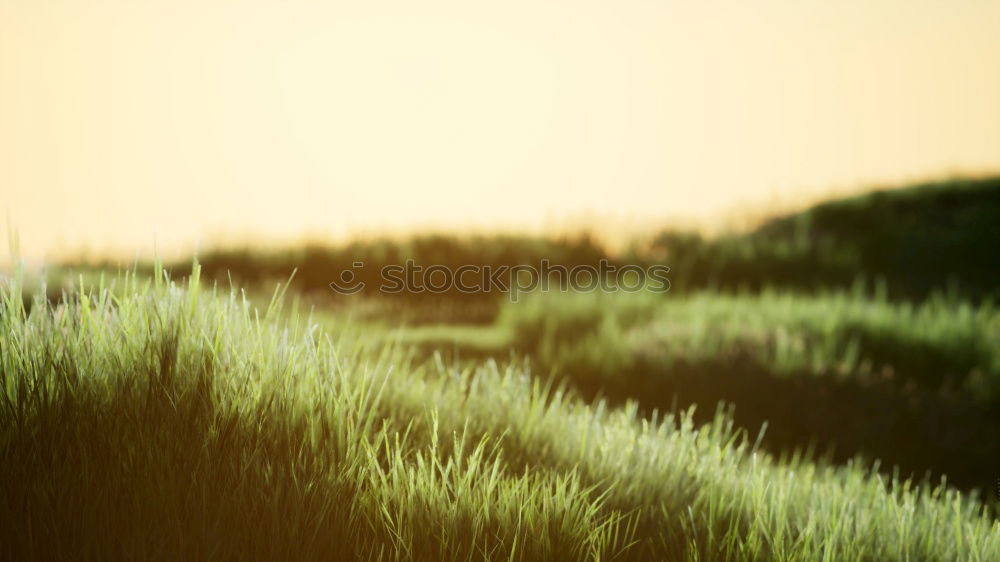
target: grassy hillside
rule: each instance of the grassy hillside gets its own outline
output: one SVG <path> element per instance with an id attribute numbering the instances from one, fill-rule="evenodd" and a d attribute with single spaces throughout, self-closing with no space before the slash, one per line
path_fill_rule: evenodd
<path id="1" fill-rule="evenodd" d="M 952 484 L 989 490 L 994 484 L 1000 457 L 1000 347 L 1000 311 L 991 306 L 940 298 L 917 305 L 867 297 L 862 293 L 834 293 L 812 297 L 778 292 L 739 296 L 707 292 L 687 296 L 646 294 L 533 294 L 515 304 L 508 303 L 493 326 L 429 326 L 387 331 L 387 338 L 400 337 L 433 354 L 470 359 L 516 355 L 529 357 L 536 373 L 565 380 L 586 397 L 604 396 L 618 403 L 633 399 L 644 411 L 699 405 L 698 421 L 709 422 L 719 400 L 734 405 L 736 424 L 754 434 L 766 423 L 764 446 L 777 452 L 814 447 L 821 453 L 835 446 L 833 460 L 843 462 L 859 453 L 882 460 L 886 469 L 897 466 L 907 474 L 947 476 Z"/>
<path id="2" fill-rule="evenodd" d="M 796 214 L 775 218 L 750 234 L 707 240 L 691 234 L 666 232 L 655 242 L 673 269 L 676 288 L 716 287 L 757 289 L 766 286 L 803 290 L 848 286 L 860 279 L 884 282 L 890 297 L 902 299 L 924 299 L 936 291 L 948 290 L 975 300 L 1000 297 L 998 266 L 994 257 L 1000 253 L 1000 177 L 975 180 L 956 180 L 867 193 L 854 197 L 826 202 Z"/>
<path id="3" fill-rule="evenodd" d="M 462 265 L 491 266 L 539 265 L 543 259 L 562 266 L 595 265 L 604 258 L 616 266 L 666 264 L 673 291 L 685 293 L 706 288 L 727 292 L 752 291 L 773 288 L 805 293 L 862 286 L 872 293 L 882 290 L 890 299 L 920 301 L 942 291 L 978 302 L 1000 297 L 1000 270 L 993 256 L 1000 255 L 1000 178 L 948 181 L 881 191 L 823 203 L 800 212 L 774 218 L 753 232 L 706 238 L 691 232 L 667 230 L 647 242 L 637 241 L 626 250 L 612 251 L 592 236 L 554 238 L 508 235 L 465 237 L 453 234 L 421 235 L 405 239 L 360 239 L 342 245 L 318 244 L 272 250 L 220 248 L 199 256 L 204 276 L 227 284 L 231 278 L 245 287 L 287 278 L 296 270 L 295 289 L 327 299 L 337 300 L 328 285 L 347 270 L 369 287 L 361 296 L 377 296 L 404 302 L 411 317 L 424 316 L 427 322 L 458 321 L 491 322 L 504 295 L 499 291 L 379 294 L 380 272 L 387 265 L 444 265 L 453 271 Z M 176 279 L 190 274 L 191 260 L 185 259 L 168 266 Z M 149 273 L 151 264 L 139 268 Z M 99 268 L 114 264 L 94 264 Z"/>
<path id="4" fill-rule="evenodd" d="M 202 290 L 196 272 L 186 288 L 164 282 L 119 281 L 113 292 L 96 286 L 70 296 L 57 308 L 40 298 L 26 315 L 18 281 L 4 281 L 0 319 L 0 471 L 0 551 L 4 558 L 160 558 L 608 560 L 996 560 L 1000 555 L 1000 526 L 976 499 L 951 490 L 873 475 L 857 465 L 833 467 L 793 457 L 779 461 L 734 430 L 724 415 L 701 427 L 684 414 L 643 418 L 633 403 L 620 410 L 583 402 L 572 392 L 548 386 L 516 364 L 502 367 L 492 360 L 464 366 L 439 359 L 420 363 L 402 346 L 364 344 L 347 336 L 334 340 L 308 318 L 282 312 L 280 298 L 259 310 L 237 295 Z"/>
<path id="5" fill-rule="evenodd" d="M 752 233 L 707 239 L 675 231 L 614 254 L 589 237 L 567 238 L 425 236 L 263 252 L 220 250 L 195 263 L 137 266 L 125 277 L 108 276 L 108 266 L 50 271 L 50 285 L 26 290 L 20 277 L 0 279 L 0 559 L 95 559 L 704 560 L 1000 560 L 1000 532 L 994 488 L 1000 466 L 1000 317 L 994 256 L 1000 248 L 1000 179 L 934 184 L 834 201 L 770 222 Z M 611 264 L 670 265 L 671 292 L 529 293 L 512 303 L 503 291 L 336 295 L 327 285 L 348 269 L 371 288 L 380 285 L 380 268 L 409 261 L 426 266 L 595 265 L 606 258 Z M 297 270 L 287 311 L 282 292 L 265 292 Z"/>

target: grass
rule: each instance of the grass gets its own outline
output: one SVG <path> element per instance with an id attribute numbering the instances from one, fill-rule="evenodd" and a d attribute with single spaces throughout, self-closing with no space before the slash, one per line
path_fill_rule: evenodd
<path id="1" fill-rule="evenodd" d="M 281 296 L 258 308 L 240 294 L 201 288 L 197 268 L 185 287 L 165 280 L 158 271 L 151 282 L 123 276 L 107 286 L 82 287 L 56 306 L 39 296 L 27 314 L 17 279 L 4 282 L 0 320 L 0 468 L 5 476 L 0 487 L 0 556 L 10 559 L 88 558 L 514 560 L 995 560 L 1000 558 L 1000 527 L 976 497 L 947 487 L 882 476 L 857 463 L 837 467 L 796 456 L 777 458 L 761 449 L 722 412 L 706 424 L 696 424 L 689 411 L 643 416 L 637 403 L 585 402 L 576 391 L 532 376 L 527 362 L 452 362 L 437 354 L 425 361 L 409 347 L 324 329 L 309 315 L 282 310 Z"/>
<path id="2" fill-rule="evenodd" d="M 807 296 L 765 290 L 759 294 L 733 295 L 705 292 L 688 295 L 626 294 L 537 294 L 527 303 L 506 306 L 495 327 L 514 338 L 511 344 L 554 366 L 580 357 L 596 347 L 603 357 L 614 356 L 607 347 L 628 348 L 627 359 L 641 352 L 666 363 L 702 361 L 725 356 L 739 356 L 766 366 L 777 375 L 808 373 L 815 376 L 832 375 L 861 378 L 889 377 L 930 388 L 948 386 L 986 400 L 1000 399 L 1000 350 L 994 343 L 1000 339 L 1000 311 L 989 303 L 979 305 L 939 295 L 919 304 L 889 302 L 883 297 L 869 298 L 859 291 Z M 625 365 L 612 363 L 605 374 L 611 376 Z"/>
<path id="3" fill-rule="evenodd" d="M 375 294 L 382 283 L 383 268 L 412 262 L 419 267 L 444 266 L 451 270 L 470 265 L 498 268 L 525 265 L 539 268 L 543 260 L 556 267 L 597 266 L 603 259 L 614 265 L 668 265 L 672 290 L 683 293 L 708 290 L 736 293 L 771 288 L 810 294 L 820 289 L 847 290 L 861 283 L 872 293 L 880 282 L 891 301 L 921 302 L 937 292 L 948 290 L 974 303 L 1000 298 L 996 267 L 989 258 L 1000 251 L 1000 177 L 947 180 L 826 201 L 798 212 L 780 215 L 747 232 L 731 231 L 707 238 L 696 232 L 669 230 L 615 248 L 602 243 L 597 235 L 557 236 L 425 234 L 396 238 L 360 238 L 338 244 L 312 241 L 282 248 L 218 247 L 200 255 L 203 276 L 225 284 L 231 279 L 248 287 L 285 279 L 295 270 L 294 290 L 328 300 L 337 300 L 328 284 L 346 272 L 367 285 L 361 295 Z M 469 292 L 445 290 L 447 306 L 441 307 L 442 293 L 421 291 L 419 275 L 416 290 L 379 295 L 397 304 L 397 313 L 429 322 L 490 323 L 494 318 L 505 294 L 495 288 Z M 190 274 L 191 261 L 183 258 L 168 268 L 177 279 Z M 74 275 L 82 268 L 105 269 L 109 263 L 68 264 Z M 505 273 L 496 278 L 507 284 L 512 279 Z M 151 272 L 152 264 L 142 264 L 140 270 Z"/>
<path id="4" fill-rule="evenodd" d="M 1000 311 L 987 303 L 979 305 L 938 295 L 920 304 L 894 302 L 857 291 L 808 296 L 773 291 L 740 295 L 706 292 L 691 295 L 538 293 L 502 309 L 496 322 L 488 326 L 453 325 L 415 326 L 384 332 L 384 339 L 400 338 L 431 353 L 474 362 L 486 357 L 528 356 L 538 373 L 566 381 L 587 398 L 605 397 L 618 405 L 632 399 L 646 412 L 699 405 L 695 420 L 708 423 L 712 418 L 714 405 L 721 401 L 734 404 L 736 425 L 756 434 L 765 423 L 768 429 L 762 445 L 777 453 L 813 448 L 841 463 L 859 454 L 885 461 L 887 470 L 897 465 L 904 474 L 942 476 L 961 488 L 991 489 L 1000 463 L 1000 445 L 994 437 L 1000 430 L 1000 359 Z"/>
<path id="5" fill-rule="evenodd" d="M 672 268 L 674 289 L 687 290 L 708 287 L 729 290 L 779 287 L 787 290 L 814 291 L 820 287 L 845 289 L 861 279 L 870 283 L 883 281 L 892 300 L 922 300 L 945 288 L 974 301 L 1000 297 L 996 280 L 996 268 L 988 259 L 1000 246 L 1000 177 L 975 179 L 956 179 L 887 190 L 878 190 L 852 197 L 830 200 L 799 212 L 773 218 L 752 232 L 725 235 L 709 239 L 690 233 L 666 231 L 654 243 Z"/>

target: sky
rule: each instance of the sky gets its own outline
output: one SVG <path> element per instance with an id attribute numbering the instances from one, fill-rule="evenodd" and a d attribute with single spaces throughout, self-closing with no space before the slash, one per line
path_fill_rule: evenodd
<path id="1" fill-rule="evenodd" d="M 1000 171 L 1000 3 L 995 0 L 684 1 L 650 0 L 365 1 L 263 0 L 0 0 L 0 206 L 27 259 L 49 259 L 78 252 L 122 254 L 177 251 L 245 240 L 284 240 L 429 229 L 548 229 L 582 219 L 595 229 L 647 224 L 669 225 L 870 186 Z"/>

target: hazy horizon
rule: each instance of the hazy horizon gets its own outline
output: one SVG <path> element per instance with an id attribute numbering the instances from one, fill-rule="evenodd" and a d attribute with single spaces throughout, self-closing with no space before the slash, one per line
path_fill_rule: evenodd
<path id="1" fill-rule="evenodd" d="M 974 0 L 959 5 L 933 1 L 698 3 L 626 1 L 612 3 L 543 1 L 480 5 L 463 2 L 320 3 L 306 0 L 242 2 L 55 2 L 0 0 L 0 81 L 13 87 L 0 87 L 0 205 L 20 236 L 22 254 L 33 260 L 81 249 L 122 252 L 179 249 L 247 236 L 275 240 L 428 228 L 545 231 L 598 218 L 636 227 L 667 220 L 696 222 L 812 201 L 832 193 L 951 176 L 1000 172 L 1000 33 L 1000 3 Z"/>

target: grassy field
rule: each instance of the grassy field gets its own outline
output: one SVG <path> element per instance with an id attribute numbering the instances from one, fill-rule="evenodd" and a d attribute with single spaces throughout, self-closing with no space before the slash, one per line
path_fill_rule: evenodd
<path id="1" fill-rule="evenodd" d="M 834 465 L 797 456 L 777 458 L 759 447 L 757 436 L 736 430 L 725 413 L 702 425 L 685 412 L 644 415 L 639 402 L 586 402 L 577 391 L 531 375 L 529 361 L 451 360 L 438 353 L 425 360 L 416 347 L 350 333 L 351 327 L 282 308 L 282 297 L 258 308 L 239 293 L 201 288 L 196 271 L 185 285 L 131 278 L 79 290 L 56 306 L 39 296 L 27 315 L 17 279 L 4 281 L 0 365 L 4 397 L 0 409 L 0 521 L 2 558 L 165 558 L 597 560 L 996 560 L 1000 555 L 1000 525 L 977 498 L 946 487 L 879 475 L 856 463 Z M 625 305 L 614 319 L 622 330 L 670 313 Z M 502 317 L 502 325 L 545 325 L 528 307 Z"/>
<path id="2" fill-rule="evenodd" d="M 617 404 L 633 399 L 644 412 L 699 406 L 695 420 L 710 422 L 719 401 L 735 405 L 734 421 L 753 434 L 768 426 L 762 444 L 776 454 L 810 448 L 841 463 L 860 454 L 917 477 L 946 475 L 952 484 L 965 488 L 991 489 L 1000 463 L 1000 396 L 1000 312 L 992 306 L 937 296 L 918 305 L 865 296 L 861 291 L 810 296 L 766 291 L 760 294 L 730 295 L 711 292 L 688 295 L 630 294 L 533 294 L 519 302 L 505 305 L 493 325 L 422 325 L 393 330 L 389 322 L 374 331 L 417 345 L 424 353 L 474 361 L 487 357 L 530 357 L 536 372 L 567 383 L 588 399 L 603 397 Z"/>
<path id="3" fill-rule="evenodd" d="M 752 232 L 709 238 L 672 231 L 613 253 L 590 237 L 567 238 L 423 236 L 268 252 L 217 251 L 183 264 L 134 264 L 124 273 L 109 263 L 48 270 L 48 285 L 17 270 L 0 282 L 0 559 L 740 560 L 1000 560 L 1000 438 L 1000 312 L 993 256 L 1000 247 L 1000 179 L 941 183 L 835 201 L 768 222 Z M 409 260 L 448 267 L 534 265 L 543 259 L 568 267 L 598 263 L 670 266 L 670 292 L 529 292 L 511 302 L 503 291 L 335 295 L 326 284 L 359 259 L 366 264 L 360 279 L 377 286 L 380 267 Z"/>

